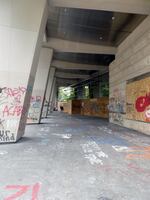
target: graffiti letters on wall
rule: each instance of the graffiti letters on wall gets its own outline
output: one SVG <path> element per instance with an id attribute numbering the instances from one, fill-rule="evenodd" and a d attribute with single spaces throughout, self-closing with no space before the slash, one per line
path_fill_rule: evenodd
<path id="1" fill-rule="evenodd" d="M 142 78 L 144 79 L 134 81 L 127 84 L 127 118 L 133 120 L 141 121 L 150 123 L 150 77 L 145 77 L 147 78 Z"/>
<path id="2" fill-rule="evenodd" d="M 42 103 L 42 97 L 40 96 L 32 96 L 31 99 L 30 104 L 30 108 L 28 114 L 28 122 L 37 122 L 37 124 L 39 119 Z"/>
<path id="3" fill-rule="evenodd" d="M 17 124 L 21 115 L 24 111 L 25 114 L 26 110 L 23 107 L 23 102 L 26 91 L 27 91 L 25 87 L 19 87 L 15 88 L 3 87 L 4 88 L 0 88 L 0 142 L 8 142 L 15 141 L 15 135 Z"/>
<path id="4" fill-rule="evenodd" d="M 115 122 L 119 124 L 123 124 L 123 121 L 125 113 L 125 97 L 122 93 L 121 90 L 117 89 L 116 88 L 113 92 L 112 96 L 109 101 L 109 105 L 110 119 L 113 122 Z"/>
<path id="5" fill-rule="evenodd" d="M 103 97 L 98 99 L 82 100 L 82 111 L 81 111 L 83 115 L 91 116 L 95 116 L 104 118 L 108 118 L 108 103 L 109 101 L 107 97 L 105 97 L 107 98 Z"/>

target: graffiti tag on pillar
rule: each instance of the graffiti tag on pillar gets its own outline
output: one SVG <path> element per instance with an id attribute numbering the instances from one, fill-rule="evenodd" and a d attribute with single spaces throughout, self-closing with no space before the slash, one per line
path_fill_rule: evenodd
<path id="1" fill-rule="evenodd" d="M 0 141 L 3 142 L 8 142 L 16 140 L 15 139 L 15 137 L 13 133 L 12 133 L 8 130 L 0 130 Z"/>
<path id="2" fill-rule="evenodd" d="M 31 99 L 30 104 L 30 108 L 28 114 L 28 122 L 32 121 L 31 122 L 35 121 L 33 122 L 38 122 L 39 117 L 40 113 L 40 111 L 42 104 L 42 99 L 44 99 L 40 96 L 32 96 Z"/>
<path id="3" fill-rule="evenodd" d="M 8 142 L 15 141 L 15 134 L 18 121 L 22 114 L 26 114 L 27 108 L 26 110 L 23 108 L 24 98 L 27 91 L 25 87 L 20 86 L 18 87 L 1 87 L 0 90 L 0 142 Z"/>
<path id="4" fill-rule="evenodd" d="M 17 116 L 17 117 L 21 115 L 23 110 L 23 107 L 21 106 L 10 106 L 6 105 L 4 108 L 3 113 L 3 117 L 10 116 Z"/>

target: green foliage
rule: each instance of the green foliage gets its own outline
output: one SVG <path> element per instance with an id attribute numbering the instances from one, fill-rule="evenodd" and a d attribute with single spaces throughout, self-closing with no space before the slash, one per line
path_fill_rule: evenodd
<path id="1" fill-rule="evenodd" d="M 60 86 L 59 91 L 58 97 L 59 101 L 64 101 L 73 100 L 75 97 L 75 93 L 73 88 L 69 87 L 61 87 Z"/>
<path id="2" fill-rule="evenodd" d="M 106 83 L 102 84 L 101 90 L 102 88 L 102 96 L 104 97 L 108 97 L 109 95 L 109 83 Z"/>

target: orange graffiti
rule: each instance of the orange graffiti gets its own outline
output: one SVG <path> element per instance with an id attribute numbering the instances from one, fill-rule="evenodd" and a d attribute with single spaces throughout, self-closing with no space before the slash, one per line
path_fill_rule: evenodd
<path id="1" fill-rule="evenodd" d="M 146 147 L 140 147 L 136 146 L 138 147 L 131 147 L 130 153 L 131 152 L 133 153 L 128 154 L 126 157 L 126 159 L 132 160 L 133 159 L 148 159 L 149 161 L 150 157 L 150 146 Z"/>

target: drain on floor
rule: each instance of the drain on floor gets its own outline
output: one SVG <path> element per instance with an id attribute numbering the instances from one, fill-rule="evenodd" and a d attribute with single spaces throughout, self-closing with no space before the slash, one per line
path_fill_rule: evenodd
<path id="1" fill-rule="evenodd" d="M 105 197 L 100 197 L 96 200 L 112 200 L 112 199 Z"/>

